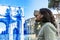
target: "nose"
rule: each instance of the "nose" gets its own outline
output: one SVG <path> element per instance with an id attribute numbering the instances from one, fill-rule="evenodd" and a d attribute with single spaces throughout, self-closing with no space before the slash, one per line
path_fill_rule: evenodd
<path id="1" fill-rule="evenodd" d="M 35 20 L 38 20 L 37 16 L 36 18 L 35 16 Z"/>

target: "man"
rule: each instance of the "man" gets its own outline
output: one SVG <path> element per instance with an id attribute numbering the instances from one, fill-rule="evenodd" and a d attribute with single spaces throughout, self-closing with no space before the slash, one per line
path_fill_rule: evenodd
<path id="1" fill-rule="evenodd" d="M 35 40 L 36 36 L 38 33 L 37 29 L 38 31 L 40 28 L 40 27 L 39 23 L 41 22 L 36 22 L 36 18 L 34 17 L 30 18 L 26 20 L 25 19 L 24 30 L 24 34 L 26 34 L 30 35 L 29 39 L 30 38 L 33 40 L 34 39 Z M 40 12 L 38 10 L 34 10 L 34 15 L 38 15 L 36 14 Z"/>

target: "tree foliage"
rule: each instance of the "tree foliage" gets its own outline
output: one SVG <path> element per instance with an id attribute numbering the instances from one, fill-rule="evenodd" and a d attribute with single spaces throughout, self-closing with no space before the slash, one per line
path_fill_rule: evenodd
<path id="1" fill-rule="evenodd" d="M 48 0 L 48 8 L 55 8 L 59 6 L 59 4 L 60 0 Z"/>

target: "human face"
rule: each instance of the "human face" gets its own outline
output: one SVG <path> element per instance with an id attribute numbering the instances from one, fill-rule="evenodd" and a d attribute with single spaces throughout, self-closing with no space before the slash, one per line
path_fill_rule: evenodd
<path id="1" fill-rule="evenodd" d="M 42 13 L 36 12 L 34 15 L 37 21 L 40 21 L 43 16 L 40 14 Z"/>

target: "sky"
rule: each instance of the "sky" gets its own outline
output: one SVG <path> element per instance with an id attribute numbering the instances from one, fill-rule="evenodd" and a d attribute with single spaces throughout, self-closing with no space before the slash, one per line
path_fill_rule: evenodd
<path id="1" fill-rule="evenodd" d="M 34 15 L 33 16 L 34 10 L 39 10 L 41 8 L 48 8 L 48 0 L 26 0 L 26 4 L 25 2 L 24 7 L 25 11 L 24 9 L 25 17 L 27 19 L 33 17 Z"/>
<path id="2" fill-rule="evenodd" d="M 8 5 L 17 7 L 18 6 L 22 7 L 23 9 L 24 7 L 24 11 L 25 19 L 27 19 L 33 17 L 34 15 L 33 16 L 34 10 L 39 10 L 41 8 L 48 8 L 48 0 L 0 0 L 0 5 L 4 5 L 8 6 Z"/>

